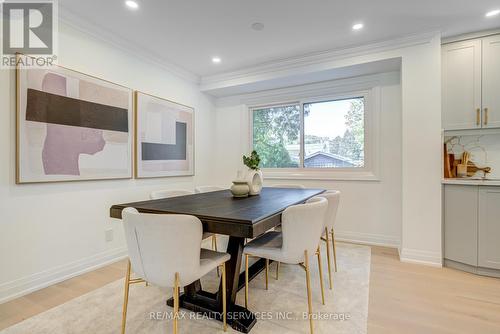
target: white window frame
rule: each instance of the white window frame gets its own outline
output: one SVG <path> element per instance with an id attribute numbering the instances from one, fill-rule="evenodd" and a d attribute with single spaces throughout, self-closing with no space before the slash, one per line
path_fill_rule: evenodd
<path id="1" fill-rule="evenodd" d="M 270 179 L 311 180 L 349 180 L 372 181 L 379 181 L 379 124 L 380 102 L 380 87 L 373 87 L 368 89 L 345 92 L 332 92 L 326 95 L 314 96 L 314 95 L 277 103 L 272 102 L 267 104 L 248 106 L 250 130 L 250 135 L 249 150 L 253 149 L 253 110 L 286 105 L 300 104 L 300 164 L 298 168 L 263 168 L 264 178 Z M 325 102 L 345 99 L 360 98 L 364 98 L 364 128 L 365 132 L 364 141 L 364 167 L 336 168 L 304 168 L 304 116 L 303 107 L 305 103 Z"/>

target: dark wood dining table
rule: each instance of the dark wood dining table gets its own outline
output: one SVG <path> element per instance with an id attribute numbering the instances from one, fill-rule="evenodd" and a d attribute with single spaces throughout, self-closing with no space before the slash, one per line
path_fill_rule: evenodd
<path id="1" fill-rule="evenodd" d="M 263 187 L 260 195 L 243 198 L 234 198 L 229 190 L 224 190 L 163 199 L 113 205 L 110 210 L 111 217 L 121 219 L 123 208 L 132 207 L 143 213 L 166 214 L 186 214 L 198 217 L 202 222 L 204 232 L 220 234 L 230 236 L 226 252 L 232 256 L 226 267 L 227 311 L 228 324 L 234 329 L 247 334 L 256 323 L 256 317 L 251 311 L 242 306 L 236 304 L 236 296 L 238 291 L 244 287 L 245 273 L 240 274 L 243 250 L 246 238 L 255 238 L 281 223 L 281 213 L 289 206 L 300 204 L 317 195 L 323 193 L 324 189 L 306 189 L 272 188 Z M 184 288 L 180 301 L 180 307 L 192 311 L 201 313 L 205 316 L 221 320 L 222 308 L 222 283 L 217 293 L 211 293 L 203 290 L 199 280 Z M 249 268 L 249 278 L 253 280 L 265 267 L 265 260 L 260 259 Z M 166 304 L 173 305 L 173 300 L 168 300 Z"/>

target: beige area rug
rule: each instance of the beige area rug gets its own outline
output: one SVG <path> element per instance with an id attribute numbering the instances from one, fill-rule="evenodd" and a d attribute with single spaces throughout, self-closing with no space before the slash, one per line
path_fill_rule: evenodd
<path id="1" fill-rule="evenodd" d="M 338 243 L 338 272 L 334 274 L 334 290 L 329 290 L 325 248 L 323 244 L 323 263 L 326 297 L 326 306 L 321 304 L 317 261 L 312 261 L 312 270 L 313 310 L 316 316 L 323 318 L 315 321 L 315 333 L 362 334 L 367 332 L 369 284 L 371 251 L 369 247 L 342 243 Z M 1 334 L 72 333 L 96 334 L 120 333 L 121 316 L 123 297 L 123 280 L 119 280 L 17 324 L 0 332 Z M 303 312 L 307 312 L 307 305 L 305 273 L 299 266 L 281 265 L 279 280 L 274 280 L 276 264 L 271 264 L 270 271 L 269 290 L 265 291 L 265 277 L 263 272 L 250 283 L 249 298 L 249 308 L 260 318 L 250 333 L 254 334 L 289 333 L 309 333 L 308 321 L 303 318 Z M 160 333 L 172 333 L 171 321 L 164 318 L 166 314 L 170 314 L 171 310 L 165 303 L 166 298 L 171 296 L 171 292 L 142 284 L 131 285 L 127 323 L 127 333 L 155 334 Z M 193 319 L 195 313 L 185 312 L 185 318 L 179 321 L 179 331 L 186 334 L 223 333 L 221 322 L 208 319 Z M 202 281 L 205 290 L 215 291 L 218 283 L 216 272 L 207 275 Z M 244 291 L 240 290 L 237 300 L 240 305 L 244 305 Z M 238 333 L 229 327 L 227 333 Z"/>

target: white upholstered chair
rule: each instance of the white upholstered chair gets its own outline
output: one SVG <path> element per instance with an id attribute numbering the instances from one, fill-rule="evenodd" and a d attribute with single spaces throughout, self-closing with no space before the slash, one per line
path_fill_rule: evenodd
<path id="1" fill-rule="evenodd" d="M 154 191 L 150 193 L 150 199 L 154 200 L 181 196 L 192 195 L 193 193 L 194 192 L 187 190 L 162 190 L 158 191 Z M 217 251 L 217 241 L 216 234 L 210 233 L 204 233 L 203 235 L 203 239 L 212 238 L 212 248 L 213 250 Z"/>
<path id="2" fill-rule="evenodd" d="M 278 185 L 272 185 L 271 187 L 276 188 L 280 188 L 299 189 L 305 189 L 305 186 L 300 184 L 276 184 Z M 277 281 L 279 277 L 280 262 L 278 260 L 276 263 L 276 275 L 275 277 Z M 274 228 L 275 231 L 280 232 L 281 230 L 281 225 L 279 225 Z"/>
<path id="3" fill-rule="evenodd" d="M 199 186 L 195 188 L 195 193 L 204 193 L 217 191 L 224 190 L 226 189 L 218 186 Z M 217 250 L 217 238 L 216 234 L 212 234 L 212 249 Z"/>
<path id="4" fill-rule="evenodd" d="M 164 288 L 173 288 L 174 308 L 173 332 L 178 334 L 179 289 L 199 279 L 213 269 L 220 267 L 222 274 L 223 327 L 225 332 L 227 327 L 226 322 L 226 310 L 225 263 L 230 259 L 230 255 L 226 253 L 221 253 L 201 248 L 202 234 L 202 223 L 197 217 L 186 215 L 167 215 L 145 214 L 139 213 L 135 208 L 125 208 L 122 214 L 125 234 L 129 257 L 125 282 L 125 286 L 122 325 L 122 333 L 125 333 L 129 288 L 131 284 L 145 282 Z M 138 278 L 129 278 L 132 270 Z"/>
<path id="5" fill-rule="evenodd" d="M 284 188 L 301 189 L 305 189 L 305 186 L 300 184 L 277 184 L 270 187 L 279 188 Z"/>
<path id="6" fill-rule="evenodd" d="M 334 259 L 334 264 L 335 272 L 337 272 L 337 258 L 335 240 L 334 225 L 339 205 L 340 197 L 340 191 L 329 190 L 319 196 L 327 199 L 328 203 L 328 207 L 327 212 L 325 216 L 325 223 L 323 235 L 321 239 L 326 242 L 329 279 L 330 289 L 333 289 L 333 285 L 331 268 L 330 249 L 330 235 L 331 237 L 332 247 Z"/>
<path id="7" fill-rule="evenodd" d="M 325 216 L 328 206 L 328 201 L 322 197 L 314 197 L 304 204 L 288 207 L 282 214 L 282 232 L 270 231 L 255 239 L 246 244 L 244 248 L 245 262 L 245 304 L 248 308 L 248 269 L 249 257 L 256 257 L 266 259 L 266 290 L 268 287 L 268 268 L 269 260 L 277 261 L 289 264 L 296 264 L 300 265 L 305 269 L 310 327 L 311 334 L 313 333 L 312 310 L 312 302 L 310 282 L 310 271 L 309 260 L 311 256 L 317 255 L 318 259 L 320 283 L 322 296 L 322 303 L 325 303 L 324 296 L 323 281 L 320 249 L 318 245 L 324 229 Z"/>
<path id="8" fill-rule="evenodd" d="M 198 193 L 202 193 L 218 191 L 228 189 L 226 188 L 225 188 L 217 186 L 199 186 L 195 188 L 195 192 Z"/>

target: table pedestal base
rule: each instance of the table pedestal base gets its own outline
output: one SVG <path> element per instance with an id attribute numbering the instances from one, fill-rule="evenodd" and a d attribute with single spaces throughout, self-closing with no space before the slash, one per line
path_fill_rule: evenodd
<path id="1" fill-rule="evenodd" d="M 217 300 L 217 294 L 213 294 L 202 290 L 195 295 L 189 295 L 185 293 L 180 296 L 180 300 L 179 307 L 185 309 L 198 313 L 204 317 L 217 320 L 222 322 L 222 315 L 219 304 Z M 243 333 L 249 333 L 256 322 L 256 318 L 254 314 L 247 309 L 234 303 L 233 305 L 228 305 L 227 320 L 227 324 L 233 328 L 233 329 Z M 173 307 L 173 300 L 172 298 L 167 301 L 167 305 Z"/>

